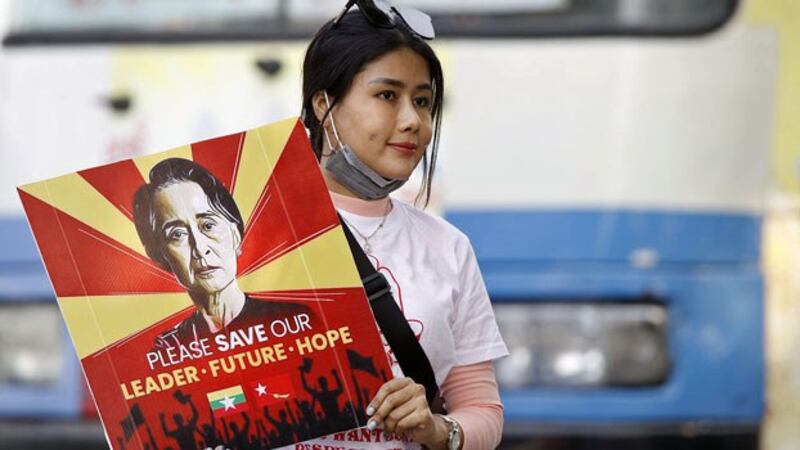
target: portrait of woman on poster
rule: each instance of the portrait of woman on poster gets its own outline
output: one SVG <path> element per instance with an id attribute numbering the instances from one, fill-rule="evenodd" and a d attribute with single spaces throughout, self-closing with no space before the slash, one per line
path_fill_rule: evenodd
<path id="1" fill-rule="evenodd" d="M 498 446 L 503 426 L 502 411 L 492 361 L 507 355 L 473 251 L 467 237 L 446 221 L 388 196 L 405 183 L 421 163 L 424 178 L 416 203 L 427 203 L 436 166 L 443 103 L 444 81 L 440 60 L 428 43 L 435 35 L 430 18 L 420 11 L 394 6 L 380 0 L 349 0 L 339 15 L 323 25 L 308 46 L 303 66 L 303 119 L 336 208 L 377 271 L 388 279 L 393 295 L 430 362 L 449 413 L 434 415 L 426 398 L 424 387 L 403 374 L 388 348 L 395 378 L 385 383 L 367 407 L 369 432 L 378 428 L 399 438 L 390 442 L 355 442 L 360 434 L 353 433 L 311 442 L 345 448 L 383 448 L 488 449 Z"/>
<path id="2" fill-rule="evenodd" d="M 288 317 L 302 313 L 309 314 L 310 309 L 306 305 L 252 299 L 243 292 L 237 282 L 237 258 L 241 252 L 244 224 L 238 208 L 231 195 L 221 182 L 203 167 L 192 161 L 179 158 L 170 158 L 156 164 L 149 173 L 150 182 L 141 186 L 134 195 L 133 214 L 137 232 L 149 257 L 161 268 L 173 274 L 178 283 L 185 288 L 195 307 L 195 313 L 180 323 L 176 327 L 161 334 L 155 346 L 185 345 L 192 340 L 225 330 L 245 328 L 269 318 Z"/>

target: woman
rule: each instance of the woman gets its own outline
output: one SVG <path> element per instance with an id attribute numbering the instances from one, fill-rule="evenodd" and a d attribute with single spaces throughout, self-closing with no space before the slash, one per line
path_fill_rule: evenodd
<path id="1" fill-rule="evenodd" d="M 150 182 L 143 185 L 135 193 L 132 206 L 135 226 L 148 256 L 162 268 L 171 273 L 186 290 L 196 308 L 195 313 L 158 337 L 155 344 L 157 348 L 180 346 L 221 331 L 229 331 L 250 326 L 263 321 L 265 317 L 282 318 L 301 313 L 311 314 L 305 305 L 252 299 L 243 292 L 236 281 L 237 259 L 240 253 L 244 226 L 240 212 L 230 193 L 216 177 L 195 162 L 179 158 L 168 158 L 156 164 L 149 173 Z"/>
<path id="2" fill-rule="evenodd" d="M 432 414 L 423 387 L 408 378 L 398 377 L 384 384 L 367 409 L 370 431 L 380 426 L 388 434 L 366 443 L 361 433 L 346 433 L 321 439 L 317 443 L 346 448 L 418 448 L 420 444 L 432 449 L 486 449 L 498 446 L 502 429 L 502 411 L 491 361 L 508 353 L 499 333 L 472 249 L 465 235 L 444 221 L 388 197 L 389 193 L 401 186 L 419 164 L 423 163 L 424 179 L 420 194 L 427 202 L 436 161 L 442 106 L 443 80 L 440 62 L 424 38 L 433 38 L 433 30 L 423 13 L 393 9 L 384 3 L 350 0 L 340 15 L 323 26 L 310 43 L 304 62 L 303 99 L 303 118 L 336 207 L 378 271 L 390 281 L 393 294 L 431 363 L 450 415 Z M 385 441 L 393 433 L 407 440 Z M 394 374 L 399 375 L 398 364 L 392 359 Z M 360 9 L 350 9 L 357 2 Z"/>

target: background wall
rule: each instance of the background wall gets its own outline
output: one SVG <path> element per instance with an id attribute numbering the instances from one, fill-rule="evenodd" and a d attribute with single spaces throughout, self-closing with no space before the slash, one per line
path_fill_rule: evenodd
<path id="1" fill-rule="evenodd" d="M 800 318 L 800 126 L 800 13 L 800 2 L 792 0 L 755 0 L 748 3 L 747 16 L 752 23 L 766 26 L 777 30 L 779 42 L 779 61 L 776 97 L 776 111 L 774 137 L 771 152 L 772 190 L 764 220 L 763 265 L 766 278 L 767 364 L 768 369 L 766 418 L 762 439 L 763 448 L 770 450 L 783 450 L 796 449 L 800 440 L 800 377 L 800 329 L 797 325 Z"/>

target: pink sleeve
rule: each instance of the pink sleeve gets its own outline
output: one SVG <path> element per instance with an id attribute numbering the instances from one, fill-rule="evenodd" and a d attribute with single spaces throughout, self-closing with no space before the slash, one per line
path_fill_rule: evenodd
<path id="1" fill-rule="evenodd" d="M 502 436 L 503 422 L 503 406 L 499 397 L 498 388 L 492 363 L 488 361 L 475 364 L 453 367 L 441 387 L 441 391 L 444 398 L 450 416 L 456 420 L 462 427 L 464 435 L 463 450 L 484 450 L 496 448 L 499 444 Z"/>

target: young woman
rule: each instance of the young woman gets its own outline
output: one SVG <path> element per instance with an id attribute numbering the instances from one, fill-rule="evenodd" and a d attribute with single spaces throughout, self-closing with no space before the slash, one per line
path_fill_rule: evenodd
<path id="1" fill-rule="evenodd" d="M 444 221 L 387 196 L 405 182 L 419 164 L 423 164 L 424 179 L 419 198 L 428 201 L 436 160 L 443 99 L 443 76 L 439 60 L 425 40 L 434 37 L 428 18 L 418 11 L 399 10 L 380 2 L 350 0 L 340 15 L 323 26 L 310 43 L 304 62 L 303 97 L 303 118 L 336 207 L 377 270 L 387 278 L 395 298 L 430 361 L 449 412 L 447 416 L 432 413 L 422 386 L 402 376 L 391 350 L 387 348 L 396 378 L 384 384 L 367 409 L 369 433 L 342 433 L 300 445 L 296 448 L 315 448 L 314 443 L 345 449 L 384 449 L 425 447 L 432 449 L 488 449 L 498 446 L 502 429 L 502 411 L 491 361 L 507 354 L 469 241 L 462 233 Z M 384 433 L 372 432 L 381 427 Z"/>

